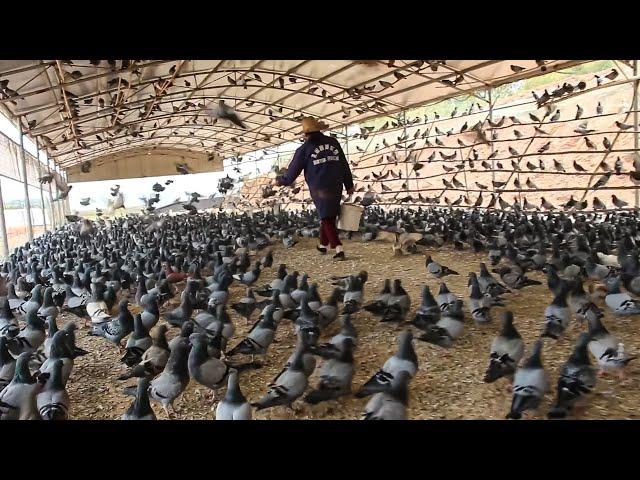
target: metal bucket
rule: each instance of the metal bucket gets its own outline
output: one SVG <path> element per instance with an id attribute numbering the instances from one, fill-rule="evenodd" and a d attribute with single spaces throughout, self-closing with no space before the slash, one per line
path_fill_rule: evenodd
<path id="1" fill-rule="evenodd" d="M 361 217 L 364 210 L 363 206 L 352 204 L 342 204 L 341 207 L 339 219 L 337 224 L 337 228 L 341 230 L 352 231 L 358 231 Z"/>

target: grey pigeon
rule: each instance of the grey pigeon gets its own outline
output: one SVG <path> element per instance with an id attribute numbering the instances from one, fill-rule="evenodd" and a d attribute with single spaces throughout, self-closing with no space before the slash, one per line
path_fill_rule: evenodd
<path id="1" fill-rule="evenodd" d="M 513 313 L 507 310 L 503 315 L 503 320 L 500 333 L 493 340 L 491 345 L 490 362 L 483 380 L 487 383 L 491 383 L 503 377 L 512 377 L 518 364 L 522 358 L 524 353 L 524 343 L 519 333 L 513 324 Z"/>
<path id="2" fill-rule="evenodd" d="M 53 363 L 49 378 L 46 381 L 43 387 L 36 396 L 36 404 L 40 417 L 44 420 L 64 420 L 69 419 L 70 399 L 65 387 L 62 376 L 63 361 L 57 358 Z"/>
<path id="3" fill-rule="evenodd" d="M 636 359 L 638 356 L 626 356 L 622 350 L 624 347 L 615 336 L 610 333 L 602 323 L 599 317 L 595 316 L 587 319 L 588 323 L 589 340 L 588 349 L 595 358 L 602 372 L 618 372 L 621 378 L 624 376 L 624 369 L 630 361 Z"/>
<path id="4" fill-rule="evenodd" d="M 523 412 L 530 410 L 537 410 L 544 395 L 549 389 L 549 382 L 541 361 L 541 354 L 543 345 L 541 340 L 537 340 L 534 345 L 531 355 L 521 367 L 517 369 L 514 377 L 513 388 L 513 394 L 511 408 L 507 418 L 512 419 L 520 419 Z"/>
<path id="5" fill-rule="evenodd" d="M 134 330 L 134 319 L 128 308 L 128 300 L 124 299 L 120 301 L 119 308 L 119 315 L 107 322 L 101 323 L 93 326 L 88 335 L 103 337 L 112 343 L 122 348 L 121 341 Z"/>
<path id="6" fill-rule="evenodd" d="M 152 339 L 144 325 L 143 324 L 141 314 L 136 314 L 134 317 L 134 328 L 133 332 L 129 337 L 126 343 L 124 356 L 121 358 L 121 362 L 126 364 L 127 366 L 132 367 L 140 362 L 144 353 L 152 344 Z"/>
<path id="7" fill-rule="evenodd" d="M 170 354 L 170 350 L 166 338 L 167 326 L 163 324 L 157 326 L 150 332 L 152 341 L 152 345 L 143 353 L 139 363 L 131 368 L 124 374 L 117 378 L 119 380 L 125 380 L 134 377 L 152 377 L 162 372 L 166 365 Z"/>
<path id="8" fill-rule="evenodd" d="M 253 269 L 242 274 L 233 275 L 234 279 L 248 286 L 253 285 L 257 281 L 260 276 L 261 270 L 261 266 L 259 261 L 256 261 Z"/>
<path id="9" fill-rule="evenodd" d="M 351 385 L 354 373 L 353 356 L 353 341 L 349 338 L 343 338 L 339 355 L 325 361 L 320 370 L 320 376 L 317 388 L 306 395 L 304 399 L 307 403 L 315 404 L 325 401 L 334 399 L 351 393 Z"/>
<path id="10" fill-rule="evenodd" d="M 182 394 L 189 382 L 189 374 L 188 361 L 190 344 L 186 341 L 177 344 L 171 352 L 166 365 L 162 373 L 152 380 L 149 389 L 149 398 L 160 403 L 167 414 L 169 416 L 168 406 L 176 414 L 173 404 L 177 397 Z"/>
<path id="11" fill-rule="evenodd" d="M 558 339 L 566 329 L 569 323 L 571 315 L 567 302 L 567 292 L 566 288 L 561 288 L 557 295 L 554 298 L 551 304 L 544 311 L 545 321 L 543 331 L 540 337 L 549 337 L 554 339 Z"/>
<path id="12" fill-rule="evenodd" d="M 412 377 L 409 372 L 402 370 L 393 378 L 387 390 L 375 394 L 366 405 L 362 418 L 365 420 L 407 420 L 407 415 L 406 411 L 408 404 L 408 385 Z"/>
<path id="13" fill-rule="evenodd" d="M 435 325 L 428 326 L 425 330 L 417 339 L 445 348 L 451 347 L 456 339 L 462 334 L 464 327 L 464 322 L 463 301 L 458 299 L 446 311 L 442 313 L 440 318 Z"/>
<path id="14" fill-rule="evenodd" d="M 336 358 L 342 353 L 343 340 L 350 339 L 354 349 L 357 344 L 357 332 L 351 321 L 349 314 L 346 314 L 341 317 L 341 330 L 331 338 L 330 342 L 322 344 L 309 346 L 309 351 L 315 355 L 325 358 Z"/>
<path id="15" fill-rule="evenodd" d="M 251 407 L 242 393 L 239 386 L 237 370 L 231 368 L 227 382 L 227 390 L 224 398 L 217 404 L 215 420 L 252 420 L 252 412 Z"/>
<path id="16" fill-rule="evenodd" d="M 389 279 L 385 279 L 382 290 L 380 292 L 375 298 L 374 300 L 364 305 L 363 309 L 367 311 L 377 315 L 382 313 L 387 306 L 389 299 L 391 295 L 391 283 Z"/>
<path id="17" fill-rule="evenodd" d="M 428 285 L 424 285 L 422 293 L 422 302 L 416 311 L 414 318 L 409 323 L 418 328 L 424 330 L 438 321 L 440 317 L 440 309 L 430 290 Z"/>
<path id="18" fill-rule="evenodd" d="M 454 293 L 450 292 L 445 282 L 441 283 L 439 291 L 436 297 L 436 300 L 440 309 L 443 313 L 449 310 L 458 299 Z"/>
<path id="19" fill-rule="evenodd" d="M 596 369 L 592 366 L 589 358 L 587 349 L 589 341 L 589 334 L 583 332 L 579 337 L 573 352 L 566 363 L 561 366 L 557 387 L 557 396 L 555 404 L 548 413 L 548 418 L 565 418 L 576 407 L 584 406 L 587 397 L 594 389 L 596 382 Z"/>
<path id="20" fill-rule="evenodd" d="M 413 346 L 412 341 L 413 337 L 410 331 L 406 330 L 400 334 L 398 341 L 398 351 L 385 362 L 381 370 L 375 373 L 361 388 L 356 394 L 356 397 L 361 398 L 376 393 L 386 391 L 392 383 L 393 380 L 400 371 L 407 371 L 412 378 L 418 370 L 418 359 Z"/>
<path id="21" fill-rule="evenodd" d="M 16 361 L 15 372 L 11 381 L 0 393 L 0 420 L 35 420 L 40 418 L 36 406 L 36 395 L 41 390 L 42 384 L 38 383 L 29 370 L 30 353 L 24 352 L 18 356 Z"/>
<path id="22" fill-rule="evenodd" d="M 26 315 L 26 326 L 14 336 L 10 336 L 7 344 L 8 348 L 12 355 L 17 356 L 23 352 L 32 353 L 36 352 L 43 344 L 46 337 L 45 328 L 45 324 L 37 315 L 37 310 L 31 309 Z"/>
<path id="23" fill-rule="evenodd" d="M 273 319 L 273 313 L 276 309 L 271 305 L 267 305 L 265 314 L 257 321 L 248 334 L 241 342 L 225 354 L 226 357 L 231 357 L 237 354 L 254 355 L 261 355 L 266 356 L 267 350 L 275 338 L 276 325 Z"/>
<path id="24" fill-rule="evenodd" d="M 290 366 L 282 371 L 282 372 L 273 382 L 265 395 L 252 405 L 258 410 L 269 408 L 276 406 L 286 406 L 291 407 L 292 403 L 303 394 L 308 384 L 308 380 L 303 369 L 303 356 L 305 349 L 300 343 L 296 348 L 293 359 Z"/>
<path id="25" fill-rule="evenodd" d="M 620 279 L 617 277 L 611 278 L 607 281 L 608 294 L 605 297 L 605 304 L 613 311 L 614 315 L 621 316 L 634 315 L 640 313 L 640 300 L 632 298 L 629 294 L 620 290 Z"/>
<path id="26" fill-rule="evenodd" d="M 460 275 L 455 271 L 434 261 L 430 255 L 426 255 L 425 264 L 428 272 L 433 275 L 437 278 L 441 278 L 445 276 L 452 275 Z"/>
<path id="27" fill-rule="evenodd" d="M 212 390 L 214 401 L 216 398 L 217 390 L 223 386 L 229 371 L 228 365 L 218 358 L 209 356 L 205 334 L 195 333 L 190 336 L 192 347 L 188 357 L 188 371 L 190 376 L 198 383 Z"/>
<path id="28" fill-rule="evenodd" d="M 131 405 L 120 418 L 123 420 L 156 420 L 156 416 L 151 407 L 148 392 L 150 382 L 148 378 L 142 377 L 138 381 L 135 398 Z"/>
<path id="29" fill-rule="evenodd" d="M 0 336 L 0 392 L 9 384 L 13 377 L 15 372 L 16 362 L 13 356 L 9 352 L 7 345 L 7 338 L 3 336 Z"/>

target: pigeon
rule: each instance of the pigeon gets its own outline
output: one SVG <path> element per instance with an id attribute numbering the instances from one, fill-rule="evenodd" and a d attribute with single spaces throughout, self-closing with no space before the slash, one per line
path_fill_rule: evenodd
<path id="1" fill-rule="evenodd" d="M 231 369 L 228 376 L 228 381 L 227 390 L 224 398 L 217 404 L 215 418 L 217 420 L 252 420 L 252 411 L 250 406 L 240 389 L 237 370 Z"/>
<path id="2" fill-rule="evenodd" d="M 447 310 L 443 311 L 439 320 L 435 324 L 428 327 L 417 339 L 445 348 L 450 348 L 458 337 L 462 334 L 464 327 L 464 319 L 463 304 L 462 300 L 456 299 Z"/>
<path id="3" fill-rule="evenodd" d="M 103 337 L 121 348 L 121 341 L 134 330 L 134 319 L 128 308 L 128 300 L 124 299 L 120 301 L 119 308 L 119 315 L 107 322 L 101 323 L 93 326 L 88 335 Z"/>
<path id="4" fill-rule="evenodd" d="M 413 337 L 410 331 L 406 330 L 400 334 L 398 341 L 398 351 L 384 363 L 382 369 L 375 373 L 360 389 L 355 396 L 361 398 L 368 396 L 372 394 L 388 390 L 394 378 L 400 371 L 407 371 L 412 378 L 418 370 L 418 359 L 413 346 L 412 341 Z"/>
<path id="5" fill-rule="evenodd" d="M 513 314 L 509 311 L 503 312 L 503 321 L 500 333 L 493 340 L 491 345 L 490 360 L 484 379 L 484 383 L 491 383 L 503 377 L 507 377 L 512 378 L 516 370 L 516 367 L 522 358 L 524 353 L 524 343 L 519 333 L 513 324 Z"/>
<path id="6" fill-rule="evenodd" d="M 616 195 L 612 195 L 612 201 L 614 205 L 618 208 L 623 208 L 627 206 L 628 206 L 628 202 L 618 198 Z"/>
<path id="7" fill-rule="evenodd" d="M 0 393 L 0 420 L 35 420 L 40 418 L 37 410 L 36 397 L 42 387 L 41 383 L 37 382 L 35 377 L 30 373 L 28 364 L 31 358 L 32 354 L 27 352 L 23 352 L 17 357 L 14 376 L 11 381 Z"/>
<path id="8" fill-rule="evenodd" d="M 225 357 L 232 357 L 238 354 L 251 355 L 253 360 L 253 355 L 259 355 L 266 356 L 268 349 L 275 337 L 276 325 L 273 316 L 276 308 L 272 305 L 268 305 L 265 310 L 248 334 L 239 344 L 226 353 Z"/>
<path id="9" fill-rule="evenodd" d="M 303 357 L 305 350 L 304 346 L 299 343 L 294 354 L 290 366 L 282 371 L 271 384 L 266 394 L 257 401 L 251 404 L 255 409 L 260 410 L 277 406 L 287 406 L 290 408 L 294 401 L 302 396 L 308 385 L 308 379 L 304 372 Z"/>
<path id="10" fill-rule="evenodd" d="M 125 380 L 134 377 L 152 377 L 162 372 L 166 365 L 170 354 L 170 350 L 165 336 L 167 329 L 166 325 L 162 324 L 153 328 L 150 332 L 152 340 L 152 345 L 143 353 L 139 363 L 131 368 L 124 374 L 118 377 L 118 380 Z"/>
<path id="11" fill-rule="evenodd" d="M 401 284 L 401 280 L 395 279 L 392 285 L 390 296 L 386 307 L 382 313 L 381 321 L 384 322 L 399 321 L 403 321 L 411 306 L 411 301 L 408 294 Z"/>
<path id="12" fill-rule="evenodd" d="M 587 397 L 594 389 L 596 382 L 596 370 L 591 364 L 587 351 L 589 340 L 589 333 L 582 333 L 579 337 L 573 352 L 566 363 L 561 366 L 557 387 L 557 398 L 555 403 L 548 413 L 548 417 L 553 419 L 564 418 L 578 406 L 583 406 Z"/>
<path id="13" fill-rule="evenodd" d="M 454 302 L 458 300 L 457 296 L 454 293 L 450 292 L 446 284 L 443 281 L 440 285 L 439 292 L 436 297 L 436 301 L 440 309 L 443 313 L 449 310 L 452 306 Z"/>
<path id="14" fill-rule="evenodd" d="M 640 301 L 631 297 L 628 293 L 624 293 L 620 291 L 620 277 L 611 277 L 607 282 L 608 293 L 605 297 L 605 304 L 613 311 L 614 315 L 621 316 L 640 314 Z"/>
<path id="15" fill-rule="evenodd" d="M 149 395 L 150 399 L 160 403 L 169 417 L 170 415 L 168 409 L 169 406 L 175 415 L 176 412 L 173 404 L 177 397 L 181 395 L 184 390 L 189 383 L 190 375 L 188 364 L 190 344 L 185 341 L 177 344 L 171 352 L 163 372 L 151 381 L 149 389 Z"/>
<path id="16" fill-rule="evenodd" d="M 319 306 L 316 310 L 318 314 L 318 325 L 321 330 L 325 330 L 330 325 L 334 322 L 338 315 L 338 303 L 341 292 L 339 288 L 335 288 L 329 298 Z M 309 303 L 309 304 L 311 308 L 311 303 Z"/>
<path id="17" fill-rule="evenodd" d="M 364 290 L 364 280 L 359 276 L 349 276 L 347 284 L 347 291 L 344 293 L 343 304 L 344 302 L 342 314 L 351 314 L 357 312 L 360 308 L 364 295 L 363 288 Z"/>
<path id="18" fill-rule="evenodd" d="M 164 314 L 164 318 L 170 325 L 178 327 L 182 327 L 182 325 L 190 320 L 193 313 L 194 308 L 191 299 L 190 295 L 183 295 L 181 302 L 179 306 L 173 310 Z"/>
<path id="19" fill-rule="evenodd" d="M 391 295 L 391 283 L 389 279 L 385 279 L 383 287 L 381 291 L 374 300 L 364 305 L 363 309 L 369 312 L 373 313 L 377 315 L 382 314 L 384 310 L 387 306 Z"/>
<path id="20" fill-rule="evenodd" d="M 551 304 L 544 311 L 545 321 L 543 331 L 540 337 L 548 337 L 554 339 L 558 339 L 559 337 L 566 329 L 570 320 L 570 311 L 567 304 L 567 296 L 568 292 L 566 288 L 562 288 L 555 296 Z"/>
<path id="21" fill-rule="evenodd" d="M 35 310 L 31 310 L 26 314 L 25 327 L 14 335 L 10 335 L 7 342 L 7 349 L 16 357 L 24 352 L 32 354 L 36 352 L 43 344 L 46 338 L 45 327 L 45 322 L 38 317 Z"/>
<path id="22" fill-rule="evenodd" d="M 218 389 L 224 386 L 229 372 L 229 366 L 224 362 L 218 358 L 209 356 L 206 335 L 199 333 L 194 333 L 189 337 L 192 347 L 189 353 L 188 360 L 188 371 L 190 376 L 198 383 L 212 390 L 214 401 L 216 398 Z"/>
<path id="23" fill-rule="evenodd" d="M 142 361 L 142 357 L 146 350 L 152 346 L 152 339 L 142 322 L 141 314 L 136 314 L 134 317 L 134 328 L 125 345 L 125 353 L 120 361 L 129 367 L 132 367 L 138 364 Z"/>
<path id="24" fill-rule="evenodd" d="M 432 260 L 431 256 L 427 254 L 425 262 L 427 271 L 433 275 L 437 278 L 441 278 L 445 276 L 452 275 L 460 275 L 457 272 Z"/>
<path id="25" fill-rule="evenodd" d="M 481 293 L 479 284 L 476 280 L 472 285 L 468 305 L 472 318 L 476 323 L 481 324 L 487 323 L 491 321 L 490 310 L 491 304 L 488 302 L 486 297 Z"/>
<path id="26" fill-rule="evenodd" d="M 513 396 L 510 411 L 506 418 L 511 419 L 520 419 L 525 411 L 532 410 L 537 410 L 544 395 L 549 389 L 549 381 L 542 364 L 541 357 L 542 348 L 543 344 L 541 340 L 536 340 L 531 354 L 521 367 L 517 369 L 514 377 L 513 388 Z"/>
<path id="27" fill-rule="evenodd" d="M 351 340 L 354 348 L 357 346 L 357 332 L 351 321 L 349 313 L 341 316 L 341 330 L 331 338 L 330 342 L 322 344 L 309 346 L 309 351 L 313 354 L 325 358 L 334 358 L 342 353 L 343 340 L 347 338 Z"/>
<path id="28" fill-rule="evenodd" d="M 228 106 L 224 101 L 225 100 L 220 99 L 216 108 L 205 110 L 205 112 L 214 117 L 218 119 L 222 119 L 227 120 L 233 124 L 241 128 L 246 130 L 247 127 L 238 116 L 234 109 Z"/>
<path id="29" fill-rule="evenodd" d="M 232 309 L 244 317 L 249 324 L 252 313 L 256 310 L 256 301 L 255 297 L 251 288 L 247 288 L 245 297 L 241 298 L 240 301 L 231 305 Z"/>
<path id="30" fill-rule="evenodd" d="M 256 282 L 260 276 L 261 270 L 259 261 L 256 261 L 253 269 L 242 274 L 233 275 L 233 278 L 238 281 L 245 285 L 250 286 Z"/>
<path id="31" fill-rule="evenodd" d="M 0 392 L 8 385 L 14 376 L 16 364 L 15 358 L 9 353 L 7 346 L 8 339 L 4 336 L 0 336 Z"/>
<path id="32" fill-rule="evenodd" d="M 389 387 L 384 391 L 376 393 L 369 401 L 366 406 L 362 418 L 365 420 L 407 420 L 408 392 L 408 385 L 413 375 L 403 369 L 396 376 L 391 379 Z"/>
<path id="33" fill-rule="evenodd" d="M 63 361 L 57 358 L 53 363 L 50 375 L 39 392 L 36 396 L 36 405 L 38 413 L 43 420 L 64 420 L 69 419 L 70 399 L 65 387 L 62 376 Z"/>
<path id="34" fill-rule="evenodd" d="M 609 332 L 602 323 L 600 317 L 594 316 L 588 319 L 589 342 L 587 346 L 589 350 L 596 360 L 602 373 L 618 372 L 622 379 L 624 376 L 624 368 L 631 361 L 638 357 L 625 355 L 623 346 L 616 337 Z"/>
<path id="35" fill-rule="evenodd" d="M 325 361 L 320 370 L 320 377 L 317 387 L 304 397 L 304 401 L 311 404 L 317 404 L 324 401 L 332 400 L 351 393 L 351 385 L 354 373 L 353 356 L 353 350 L 354 344 L 351 338 L 346 337 L 342 341 L 339 354 Z"/>
<path id="36" fill-rule="evenodd" d="M 135 400 L 125 412 L 122 416 L 120 420 L 157 420 L 156 416 L 151 407 L 148 393 L 150 382 L 148 378 L 143 377 L 139 378 L 136 390 Z"/>
<path id="37" fill-rule="evenodd" d="M 416 311 L 414 318 L 409 323 L 421 330 L 426 330 L 430 325 L 434 325 L 439 320 L 441 311 L 430 290 L 428 285 L 424 285 L 422 293 L 422 302 Z"/>

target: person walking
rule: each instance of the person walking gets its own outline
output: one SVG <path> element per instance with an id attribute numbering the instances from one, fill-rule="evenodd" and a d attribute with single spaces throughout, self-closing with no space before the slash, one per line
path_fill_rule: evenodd
<path id="1" fill-rule="evenodd" d="M 316 247 L 322 254 L 326 254 L 329 248 L 335 249 L 334 259 L 345 260 L 345 254 L 336 227 L 336 218 L 339 214 L 342 195 L 343 184 L 349 196 L 354 192 L 354 187 L 352 174 L 345 155 L 338 141 L 334 138 L 323 134 L 321 130 L 326 130 L 327 126 L 312 117 L 304 117 L 302 121 L 302 132 L 306 138 L 303 145 L 297 149 L 285 173 L 276 178 L 276 184 L 280 186 L 287 186 L 292 185 L 303 170 L 306 182 L 312 199 L 316 207 L 321 222 L 320 229 L 320 244 Z"/>

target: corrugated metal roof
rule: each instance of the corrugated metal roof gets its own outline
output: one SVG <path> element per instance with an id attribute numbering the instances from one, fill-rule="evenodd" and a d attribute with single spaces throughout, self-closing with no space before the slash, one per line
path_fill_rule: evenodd
<path id="1" fill-rule="evenodd" d="M 71 60 L 28 60 L 24 61 L 0 61 L 0 102 L 9 115 L 20 118 L 23 129 L 40 142 L 57 164 L 64 168 L 106 155 L 138 147 L 186 149 L 226 157 L 266 148 L 298 138 L 300 116 L 311 115 L 321 118 L 333 129 L 456 95 L 469 94 L 484 88 L 568 67 L 584 61 L 547 60 L 543 66 L 532 60 L 397 60 L 393 61 L 309 60 L 128 60 L 106 61 Z M 217 120 L 203 113 L 222 99 L 236 111 L 247 129 L 241 128 L 225 120 Z"/>

